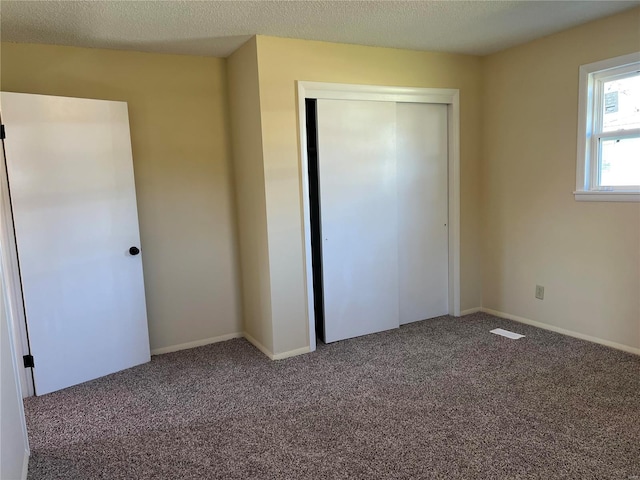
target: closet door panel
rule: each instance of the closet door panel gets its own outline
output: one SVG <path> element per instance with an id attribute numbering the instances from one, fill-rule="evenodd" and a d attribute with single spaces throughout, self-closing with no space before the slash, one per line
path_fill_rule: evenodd
<path id="1" fill-rule="evenodd" d="M 448 314 L 448 238 L 447 105 L 399 103 L 397 107 L 397 173 L 398 183 L 399 299 L 401 324 Z"/>
<path id="2" fill-rule="evenodd" d="M 396 165 L 396 104 L 388 102 L 350 101 L 340 100 L 317 100 L 319 177 L 325 326 L 325 342 L 331 342 L 399 327 L 398 260 L 398 207 Z"/>

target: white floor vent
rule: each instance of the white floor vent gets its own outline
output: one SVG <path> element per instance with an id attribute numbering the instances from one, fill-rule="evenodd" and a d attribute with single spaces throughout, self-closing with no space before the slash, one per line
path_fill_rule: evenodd
<path id="1" fill-rule="evenodd" d="M 503 336 L 512 339 L 519 339 L 525 337 L 525 335 L 523 335 L 506 330 L 500 328 L 496 328 L 496 329 L 490 331 L 490 334 L 491 333 Z"/>

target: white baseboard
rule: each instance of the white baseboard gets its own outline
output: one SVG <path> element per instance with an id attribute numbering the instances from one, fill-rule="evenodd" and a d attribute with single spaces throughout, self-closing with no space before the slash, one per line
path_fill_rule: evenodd
<path id="1" fill-rule="evenodd" d="M 475 313 L 480 312 L 482 311 L 482 307 L 475 307 L 473 308 L 461 311 L 459 315 L 463 316 Z"/>
<path id="2" fill-rule="evenodd" d="M 272 360 L 280 360 L 291 357 L 311 352 L 309 346 L 277 354 L 274 354 L 252 336 L 245 331 L 244 337 L 266 356 Z"/>
<path id="3" fill-rule="evenodd" d="M 202 346 L 225 341 L 237 338 L 243 338 L 243 333 L 238 332 L 204 339 L 160 348 L 151 350 L 151 355 L 157 355 L 174 352 L 178 351 Z"/>
<path id="4" fill-rule="evenodd" d="M 307 345 L 307 347 L 304 347 L 277 354 L 273 355 L 272 360 L 280 360 L 308 353 L 310 353 L 310 349 Z"/>
<path id="5" fill-rule="evenodd" d="M 23 462 L 22 475 L 21 480 L 26 480 L 28 475 L 28 466 L 30 454 L 29 452 L 30 451 L 25 449 L 24 454 Z"/>
<path id="6" fill-rule="evenodd" d="M 241 332 L 224 335 L 171 346 L 151 350 L 151 355 L 157 355 L 179 351 L 225 341 L 237 338 L 245 338 L 263 353 L 272 360 L 279 360 L 303 354 L 311 352 L 309 346 L 277 354 L 274 354 L 252 336 L 245 332 Z"/>
<path id="7" fill-rule="evenodd" d="M 633 347 L 606 340 L 565 329 L 536 321 L 510 314 L 487 308 L 482 307 L 481 311 L 495 316 L 511 320 L 543 329 L 580 339 L 588 341 L 637 355 L 640 355 L 640 348 Z"/>

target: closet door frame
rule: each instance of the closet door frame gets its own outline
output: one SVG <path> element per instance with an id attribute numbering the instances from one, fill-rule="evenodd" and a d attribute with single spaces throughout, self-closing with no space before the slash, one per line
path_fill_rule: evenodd
<path id="1" fill-rule="evenodd" d="M 312 260 L 307 143 L 305 99 L 356 100 L 382 101 L 408 103 L 447 104 L 448 158 L 448 209 L 449 227 L 448 231 L 449 315 L 460 317 L 460 134 L 459 89 L 420 88 L 408 87 L 363 85 L 297 81 L 300 158 L 300 177 L 303 209 L 304 249 L 305 287 L 307 295 L 307 307 L 309 342 L 310 351 L 314 351 L 316 347 Z"/>

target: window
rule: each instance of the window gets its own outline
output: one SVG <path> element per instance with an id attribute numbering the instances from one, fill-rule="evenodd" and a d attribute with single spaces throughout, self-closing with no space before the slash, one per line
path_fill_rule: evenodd
<path id="1" fill-rule="evenodd" d="M 575 200 L 602 201 L 640 201 L 640 52 L 628 55 L 581 66 L 580 71 L 580 80 L 578 132 L 578 152 Z"/>

